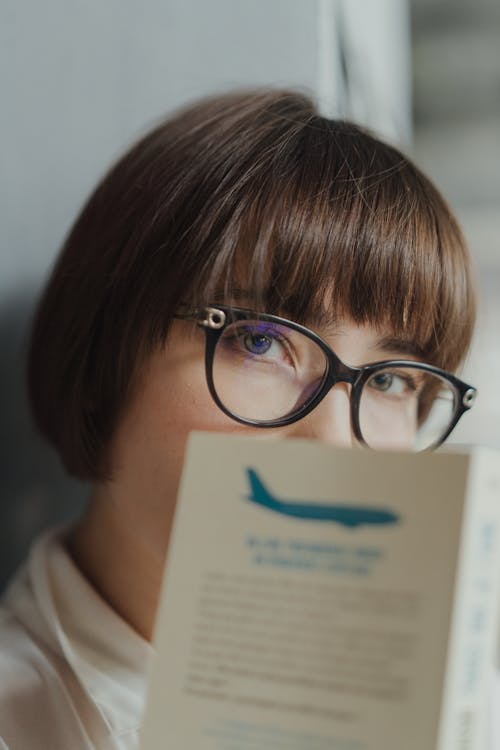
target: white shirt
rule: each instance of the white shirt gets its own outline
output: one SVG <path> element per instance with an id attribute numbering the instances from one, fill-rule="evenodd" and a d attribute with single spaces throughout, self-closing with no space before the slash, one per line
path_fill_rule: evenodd
<path id="1" fill-rule="evenodd" d="M 98 595 L 78 570 L 62 545 L 62 532 L 45 534 L 33 547 L 29 560 L 12 583 L 0 607 L 0 750 L 137 750 L 139 729 L 143 713 L 148 671 L 153 652 L 153 648 L 125 623 Z M 486 750 L 500 750 L 500 678 L 497 673 L 492 698 L 492 737 Z"/>
<path id="2" fill-rule="evenodd" d="M 10 586 L 0 608 L 0 750 L 96 750 L 130 750 L 138 748 L 138 732 L 144 707 L 148 669 L 153 649 L 105 603 L 78 570 L 62 545 L 62 531 L 46 534 L 34 546 L 27 563 Z"/>

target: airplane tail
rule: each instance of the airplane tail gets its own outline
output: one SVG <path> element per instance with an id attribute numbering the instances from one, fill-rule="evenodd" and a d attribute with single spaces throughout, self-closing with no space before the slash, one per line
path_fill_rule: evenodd
<path id="1" fill-rule="evenodd" d="M 251 490 L 250 499 L 260 504 L 268 504 L 275 501 L 275 499 L 266 487 L 260 478 L 255 469 L 247 468 L 247 474 L 249 479 Z"/>

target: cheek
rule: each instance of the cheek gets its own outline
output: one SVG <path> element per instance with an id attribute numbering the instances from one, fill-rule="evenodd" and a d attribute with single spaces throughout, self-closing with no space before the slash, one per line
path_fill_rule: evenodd
<path id="1" fill-rule="evenodd" d="M 197 371 L 193 372 L 185 371 L 181 376 L 175 374 L 168 382 L 158 387 L 156 391 L 155 405 L 151 410 L 151 421 L 155 422 L 155 433 L 161 435 L 164 442 L 175 443 L 180 439 L 185 442 L 189 433 L 193 430 L 222 431 L 231 431 L 237 427 L 236 423 L 221 412 L 213 400 L 208 390 L 204 377 Z"/>
<path id="2" fill-rule="evenodd" d="M 198 366 L 175 370 L 167 377 L 161 372 L 151 374 L 143 388 L 138 392 L 115 436 L 112 456 L 113 464 L 119 479 L 144 497 L 148 496 L 153 504 L 174 502 L 182 469 L 186 444 L 190 431 L 197 430 L 227 432 L 246 432 L 254 430 L 240 425 L 223 414 L 213 401 L 207 388 L 203 369 Z"/>
<path id="3" fill-rule="evenodd" d="M 164 554 L 165 544 L 169 537 L 188 436 L 194 430 L 253 434 L 264 438 L 277 437 L 255 428 L 243 426 L 223 414 L 213 401 L 206 385 L 202 353 L 178 346 L 175 351 L 177 357 L 172 361 L 161 353 L 152 357 L 143 372 L 142 380 L 116 431 L 110 447 L 112 479 L 108 491 L 114 500 L 121 519 L 133 528 L 138 538 L 147 538 L 148 549 Z"/>

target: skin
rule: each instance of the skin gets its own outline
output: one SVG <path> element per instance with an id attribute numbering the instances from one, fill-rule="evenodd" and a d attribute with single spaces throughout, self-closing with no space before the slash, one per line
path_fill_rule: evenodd
<path id="1" fill-rule="evenodd" d="M 135 393 L 115 433 L 110 449 L 112 480 L 95 486 L 87 512 L 68 538 L 68 549 L 79 568 L 109 605 L 144 638 L 151 641 L 187 438 L 191 430 L 198 430 L 255 435 L 264 440 L 273 437 L 318 439 L 336 446 L 353 446 L 349 412 L 349 386 L 345 384 L 335 386 L 316 409 L 301 420 L 289 426 L 268 430 L 240 425 L 222 413 L 212 400 L 205 381 L 204 362 L 204 333 L 191 322 L 175 320 L 165 347 L 151 355 L 145 364 Z M 327 331 L 319 331 L 343 361 L 355 366 L 369 362 L 402 356 L 401 350 L 387 346 L 383 336 L 388 333 L 369 326 L 359 326 L 346 319 Z"/>

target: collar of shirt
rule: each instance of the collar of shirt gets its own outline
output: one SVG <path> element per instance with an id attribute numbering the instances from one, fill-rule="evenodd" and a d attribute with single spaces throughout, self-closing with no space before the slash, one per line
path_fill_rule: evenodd
<path id="1" fill-rule="evenodd" d="M 64 547 L 65 529 L 59 529 L 43 536 L 33 547 L 24 576 L 17 579 L 6 597 L 6 603 L 24 625 L 37 639 L 63 658 L 89 698 L 99 711 L 108 729 L 115 735 L 138 730 L 142 719 L 146 694 L 148 673 L 154 649 L 111 609 L 79 571 Z"/>

